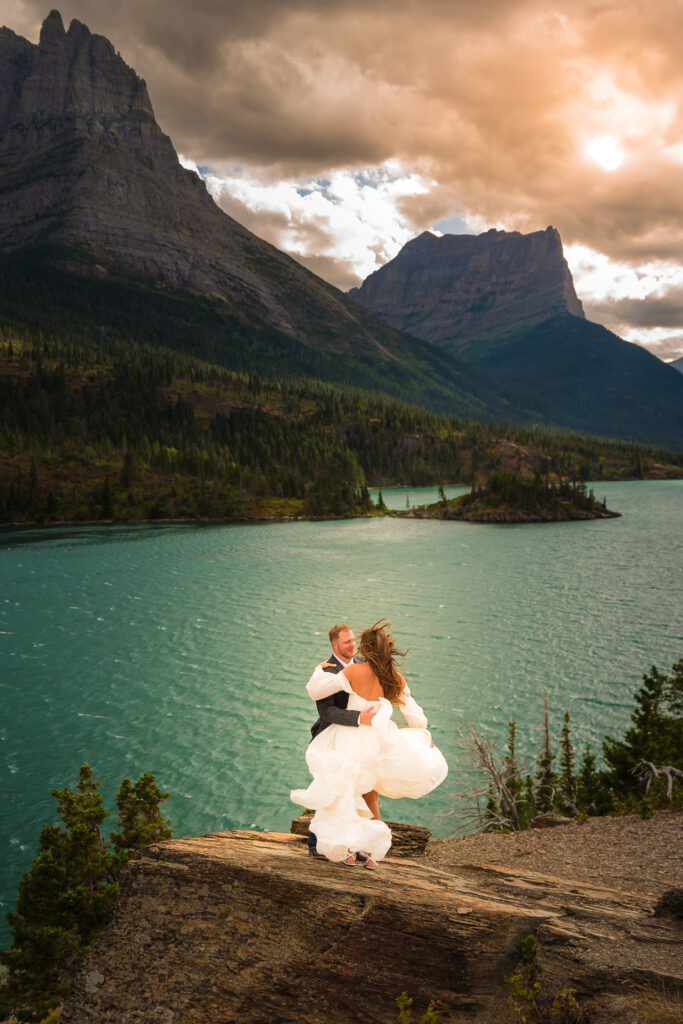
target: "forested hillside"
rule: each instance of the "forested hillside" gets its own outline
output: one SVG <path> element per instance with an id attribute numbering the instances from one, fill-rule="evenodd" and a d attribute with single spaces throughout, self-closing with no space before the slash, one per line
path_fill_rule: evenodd
<path id="1" fill-rule="evenodd" d="M 683 475 L 683 457 L 640 446 L 447 418 L 362 392 L 309 381 L 274 382 L 230 371 L 171 350 L 111 342 L 107 348 L 79 339 L 61 342 L 7 332 L 0 341 L 0 522 L 31 522 L 262 517 L 357 514 L 371 510 L 367 486 L 471 483 L 475 474 L 480 481 L 511 459 L 523 476 L 527 466 L 541 469 L 553 479 L 609 479 L 623 477 Z"/>
<path id="2" fill-rule="evenodd" d="M 251 311 L 234 309 L 218 297 L 198 294 L 98 260 L 81 248 L 45 243 L 16 252 L 0 253 L 0 330 L 10 333 L 25 332 L 54 341 L 90 342 L 105 348 L 120 340 L 167 348 L 246 374 L 256 373 L 267 379 L 298 376 L 348 387 L 355 385 L 440 412 L 485 420 L 507 418 L 511 406 L 499 398 L 484 372 L 457 363 L 429 343 L 395 332 L 373 315 L 379 328 L 375 347 L 357 345 L 350 333 L 341 337 L 317 319 L 313 307 L 307 312 L 325 338 L 319 345 L 308 344 L 289 330 L 276 328 Z M 514 410 L 518 420 L 525 421 L 521 410 Z M 373 316 L 359 308 L 359 316 Z"/>

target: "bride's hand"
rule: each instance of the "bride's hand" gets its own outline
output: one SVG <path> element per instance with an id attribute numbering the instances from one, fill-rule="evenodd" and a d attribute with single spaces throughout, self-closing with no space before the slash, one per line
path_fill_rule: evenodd
<path id="1" fill-rule="evenodd" d="M 326 662 L 318 663 L 315 667 L 316 669 L 321 668 L 334 667 L 334 663 L 330 661 L 324 661 Z"/>

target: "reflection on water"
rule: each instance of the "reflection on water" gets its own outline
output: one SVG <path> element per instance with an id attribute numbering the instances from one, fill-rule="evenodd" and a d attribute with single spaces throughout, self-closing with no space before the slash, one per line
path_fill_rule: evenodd
<path id="1" fill-rule="evenodd" d="M 169 524 L 0 531 L 0 675 L 3 784 L 2 827 L 5 844 L 0 892 L 6 902 L 13 898 L 19 874 L 33 859 L 40 824 L 55 814 L 49 789 L 73 783 L 84 760 L 92 764 L 109 808 L 120 779 L 151 771 L 172 795 L 167 808 L 179 835 L 246 826 L 286 830 L 298 809 L 287 800 L 290 787 L 308 782 L 303 755 L 316 712 L 303 689 L 312 665 L 327 654 L 327 629 L 335 621 L 349 621 L 356 630 L 386 615 L 402 648 L 410 647 L 405 669 L 411 687 L 429 716 L 436 741 L 453 767 L 446 784 L 423 801 L 384 802 L 386 816 L 428 825 L 439 835 L 448 831 L 451 795 L 458 784 L 457 726 L 463 718 L 503 744 L 509 717 L 518 720 L 519 748 L 533 754 L 539 744 L 543 692 L 547 692 L 556 737 L 565 707 L 571 712 L 577 746 L 600 746 L 602 734 L 624 728 L 641 675 L 653 662 L 666 669 L 681 655 L 682 482 L 598 484 L 622 519 L 593 522 L 504 526 L 379 518 L 317 523 L 201 525 Z M 410 490 L 411 505 L 438 498 L 436 489 Z M 404 508 L 406 491 L 382 491 L 387 504 Z"/>

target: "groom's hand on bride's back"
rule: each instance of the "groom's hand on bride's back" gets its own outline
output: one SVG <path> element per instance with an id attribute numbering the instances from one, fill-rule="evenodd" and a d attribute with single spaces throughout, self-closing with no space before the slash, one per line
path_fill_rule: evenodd
<path id="1" fill-rule="evenodd" d="M 376 713 L 378 709 L 371 707 L 360 712 L 359 723 L 361 725 L 372 725 L 372 720 Z"/>

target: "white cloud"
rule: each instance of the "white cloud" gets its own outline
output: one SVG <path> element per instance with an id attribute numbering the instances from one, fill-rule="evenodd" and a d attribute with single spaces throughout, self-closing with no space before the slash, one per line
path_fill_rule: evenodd
<path id="1" fill-rule="evenodd" d="M 581 244 L 565 246 L 565 255 L 574 279 L 575 287 L 582 300 L 591 301 L 610 299 L 616 300 L 627 298 L 634 299 L 661 298 L 670 290 L 683 287 L 683 266 L 666 261 L 652 260 L 640 264 L 621 262 L 612 259 Z"/>
<path id="2" fill-rule="evenodd" d="M 295 257 L 303 260 L 322 259 L 339 268 L 338 280 L 328 279 L 342 287 L 350 281 L 359 282 L 396 255 L 402 246 L 416 234 L 416 226 L 404 208 L 406 201 L 429 193 L 435 183 L 393 160 L 373 168 L 331 170 L 328 175 L 299 181 L 285 180 L 270 181 L 262 175 L 243 169 L 207 171 L 204 175 L 207 186 L 216 201 L 226 212 L 264 238 Z"/>
<path id="3" fill-rule="evenodd" d="M 650 260 L 642 263 L 611 260 L 605 255 L 582 245 L 570 245 L 565 248 L 565 255 L 574 279 L 575 287 L 588 318 L 602 324 L 625 340 L 639 344 L 663 359 L 670 360 L 683 354 L 683 266 L 668 261 Z"/>
<path id="4" fill-rule="evenodd" d="M 200 173 L 197 164 L 192 160 L 179 153 L 178 158 L 180 165 L 185 168 L 193 171 L 198 174 Z"/>
<path id="5" fill-rule="evenodd" d="M 669 329 L 663 328 L 656 328 L 644 329 L 631 327 L 627 324 L 623 324 L 620 331 L 615 332 L 625 340 L 641 345 L 650 351 L 659 358 L 665 361 L 671 361 L 683 356 L 683 330 L 673 332 Z"/>

